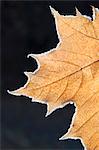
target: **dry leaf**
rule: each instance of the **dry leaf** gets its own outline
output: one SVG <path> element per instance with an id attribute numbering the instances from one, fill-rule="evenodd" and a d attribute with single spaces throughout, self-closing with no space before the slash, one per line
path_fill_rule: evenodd
<path id="1" fill-rule="evenodd" d="M 74 138 L 80 138 L 84 145 L 85 149 L 90 150 L 99 150 L 99 10 L 93 7 L 93 21 L 88 17 L 81 15 L 79 11 L 76 8 L 76 16 L 65 16 L 61 15 L 51 7 L 51 11 L 54 16 L 57 32 L 60 41 L 57 47 L 48 52 L 41 54 L 37 55 L 31 54 L 29 55 L 37 60 L 38 64 L 38 69 L 34 72 L 24 72 L 28 78 L 28 80 L 25 86 L 15 91 L 9 93 L 16 95 L 22 95 L 27 96 L 31 98 L 33 102 L 38 102 L 47 104 L 47 112 L 46 116 L 53 112 L 55 109 L 64 107 L 67 103 L 72 101 L 76 106 L 76 112 L 72 120 L 71 126 L 67 134 L 59 139 Z"/>

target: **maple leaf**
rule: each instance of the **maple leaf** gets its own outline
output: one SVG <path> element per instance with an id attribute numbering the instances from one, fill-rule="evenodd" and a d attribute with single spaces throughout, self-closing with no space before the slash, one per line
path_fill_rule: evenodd
<path id="1" fill-rule="evenodd" d="M 58 36 L 60 41 L 57 46 L 57 47 L 53 49 L 48 52 L 41 54 L 29 54 L 28 57 L 30 56 L 37 60 L 38 64 L 38 69 L 34 72 L 25 72 L 25 74 L 28 78 L 27 82 L 24 86 L 17 90 L 9 92 L 11 94 L 20 96 L 21 95 L 31 97 L 33 102 L 43 103 L 47 104 L 47 112 L 46 116 L 53 112 L 55 110 L 63 107 L 68 103 L 73 102 L 76 107 L 76 111 L 72 120 L 70 128 L 66 134 L 59 139 L 74 138 L 80 138 L 85 146 L 85 149 L 90 150 L 99 150 L 99 9 L 92 7 L 93 11 L 93 21 L 88 17 L 81 15 L 79 11 L 76 8 L 76 16 L 66 16 L 60 15 L 57 11 L 50 7 L 55 20 L 56 27 Z"/>

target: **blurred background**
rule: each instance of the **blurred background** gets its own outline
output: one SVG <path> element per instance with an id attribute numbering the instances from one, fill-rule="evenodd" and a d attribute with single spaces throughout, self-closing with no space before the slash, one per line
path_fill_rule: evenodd
<path id="1" fill-rule="evenodd" d="M 1 60 L 1 106 L 1 148 L 5 150 L 7 149 L 11 150 L 24 149 L 30 149 L 34 150 L 39 149 L 49 149 L 53 150 L 55 149 L 59 150 L 63 149 L 68 150 L 83 150 L 84 148 L 79 139 L 75 140 L 67 139 L 69 140 L 60 141 L 58 140 L 63 134 L 67 132 L 73 115 L 75 111 L 75 106 L 69 104 L 62 109 L 58 109 L 45 119 L 46 109 L 46 105 L 37 103 L 32 103 L 30 98 L 25 97 L 21 96 L 21 97 L 12 96 L 7 93 L 7 89 L 12 90 L 16 89 L 22 86 L 26 83 L 27 79 L 23 72 L 26 71 L 34 71 L 37 67 L 36 61 L 31 58 L 28 59 L 27 56 L 28 54 L 33 53 L 37 54 L 48 51 L 56 46 L 59 41 L 57 35 L 54 19 L 50 12 L 49 5 L 58 10 L 60 14 L 67 15 L 75 15 L 75 5 L 82 14 L 92 16 L 92 11 L 90 5 L 97 7 L 99 7 L 99 2 L 95 1 L 36 1 L 38 2 L 32 1 L 1 1 L 1 28 L 2 38 L 1 45 L 2 43 Z"/>

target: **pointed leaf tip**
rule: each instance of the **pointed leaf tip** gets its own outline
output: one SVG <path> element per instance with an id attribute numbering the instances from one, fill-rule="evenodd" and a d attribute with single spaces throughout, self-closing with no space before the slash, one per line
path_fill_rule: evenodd
<path id="1" fill-rule="evenodd" d="M 70 132 L 69 130 L 68 132 L 58 139 L 60 140 L 64 140 L 68 139 L 77 138 L 72 134 Z"/>
<path id="2" fill-rule="evenodd" d="M 47 117 L 56 109 L 53 109 L 48 103 L 47 105 L 47 112 L 45 116 L 46 117 Z"/>
<path id="3" fill-rule="evenodd" d="M 59 14 L 58 11 L 56 11 L 53 7 L 49 6 L 52 14 L 54 17 Z"/>
<path id="4" fill-rule="evenodd" d="M 64 134 L 63 136 L 58 139 L 61 140 L 65 140 L 66 138 L 66 136 Z"/>
<path id="5" fill-rule="evenodd" d="M 30 57 L 35 58 L 36 54 L 28 54 L 27 57 L 28 59 Z"/>
<path id="6" fill-rule="evenodd" d="M 29 54 L 28 53 L 27 58 L 31 57 L 36 60 L 38 65 L 40 65 L 38 59 L 39 61 L 39 58 L 40 54 Z"/>
<path id="7" fill-rule="evenodd" d="M 32 72 L 24 72 L 25 75 L 29 78 L 33 75 Z"/>
<path id="8" fill-rule="evenodd" d="M 96 17 L 99 12 L 99 9 L 94 7 L 94 6 L 91 5 L 93 14 L 93 19 L 94 21 Z"/>
<path id="9" fill-rule="evenodd" d="M 57 104 L 52 103 L 51 105 L 51 103 L 47 103 L 47 112 L 45 116 L 46 118 L 48 116 L 57 109 L 59 108 L 63 108 L 60 106 L 60 104 L 55 103 Z"/>
<path id="10" fill-rule="evenodd" d="M 78 9 L 79 8 L 75 7 L 76 11 L 76 16 L 82 16 L 82 15 Z"/>
<path id="11" fill-rule="evenodd" d="M 8 93 L 15 96 L 21 96 L 21 95 L 18 91 L 20 90 L 11 91 L 7 90 Z"/>

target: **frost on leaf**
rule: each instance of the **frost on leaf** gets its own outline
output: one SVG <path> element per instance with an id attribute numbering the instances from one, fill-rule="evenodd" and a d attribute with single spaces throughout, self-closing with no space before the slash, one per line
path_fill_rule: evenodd
<path id="1" fill-rule="evenodd" d="M 83 142 L 85 149 L 90 150 L 99 150 L 99 9 L 92 7 L 93 11 L 93 22 L 89 17 L 83 16 L 76 8 L 76 16 L 66 16 L 60 15 L 57 11 L 50 7 L 55 20 L 56 27 L 58 36 L 60 41 L 57 46 L 57 47 L 45 53 L 36 55 L 32 54 L 27 55 L 36 59 L 38 63 L 38 69 L 34 72 L 25 72 L 26 76 L 28 77 L 28 81 L 24 86 L 17 90 L 10 92 L 11 94 L 20 96 L 21 95 L 26 96 L 32 98 L 32 102 L 38 102 L 47 104 L 47 112 L 46 116 L 53 112 L 55 110 L 63 107 L 72 100 L 76 106 L 76 112 L 72 120 L 71 126 L 68 132 L 63 136 L 59 139 L 74 138 L 80 138 Z"/>

